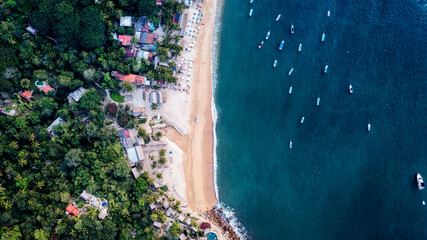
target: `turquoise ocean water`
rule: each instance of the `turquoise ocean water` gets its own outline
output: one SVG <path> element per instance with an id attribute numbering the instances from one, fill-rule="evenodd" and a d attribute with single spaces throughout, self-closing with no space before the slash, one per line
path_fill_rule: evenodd
<path id="1" fill-rule="evenodd" d="M 427 239 L 427 206 L 422 205 L 423 200 L 427 201 L 427 190 L 417 191 L 415 175 L 418 171 L 427 179 L 427 113 L 426 109 L 427 55 L 427 2 L 412 0 L 362 0 L 356 1 L 340 0 L 272 0 L 256 1 L 224 0 L 221 19 L 221 27 L 216 48 L 218 52 L 217 73 L 214 97 L 217 110 L 217 182 L 220 202 L 234 212 L 232 221 L 240 221 L 248 239 Z M 286 42 L 283 51 L 277 50 L 282 39 Z M 329 66 L 328 74 L 322 74 L 326 61 Z M 290 24 L 295 25 L 295 35 L 289 33 Z M 268 29 L 272 32 L 269 40 L 264 39 Z M 325 42 L 319 41 L 323 32 L 327 34 Z M 257 46 L 261 40 L 266 41 L 261 50 Z M 350 95 L 348 89 L 350 83 L 355 92 Z M 272 67 L 275 57 L 278 61 L 277 68 Z M 288 148 L 289 140 L 293 140 L 293 149 Z M 366 131 L 369 121 L 372 126 L 371 132 Z M 254 9 L 253 17 L 248 16 L 250 8 Z M 290 86 L 294 88 L 291 96 L 287 93 Z M 280 22 L 275 22 L 277 14 L 281 14 Z M 293 74 L 288 77 L 288 70 L 294 68 Z M 302 53 L 296 50 L 302 42 Z M 303 115 L 306 122 L 299 123 Z M 320 106 L 315 105 L 320 96 Z"/>

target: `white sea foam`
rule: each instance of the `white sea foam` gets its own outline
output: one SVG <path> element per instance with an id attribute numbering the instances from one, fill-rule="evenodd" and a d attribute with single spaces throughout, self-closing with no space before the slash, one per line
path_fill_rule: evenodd
<path id="1" fill-rule="evenodd" d="M 246 230 L 244 226 L 240 224 L 240 223 L 235 216 L 233 208 L 227 206 L 219 200 L 219 194 L 217 182 L 217 155 L 216 153 L 217 143 L 216 126 L 218 115 L 215 103 L 215 96 L 217 81 L 218 73 L 219 51 L 219 42 L 221 31 L 221 23 L 223 8 L 223 0 L 218 0 L 215 9 L 215 16 L 212 43 L 211 56 L 212 66 L 211 64 L 212 80 L 212 107 L 211 107 L 213 123 L 214 146 L 213 148 L 214 170 L 214 184 L 215 194 L 218 201 L 218 207 L 223 209 L 223 212 L 226 218 L 232 220 L 229 220 L 230 225 L 234 228 L 235 232 L 243 239 L 251 238 L 246 234 Z"/>

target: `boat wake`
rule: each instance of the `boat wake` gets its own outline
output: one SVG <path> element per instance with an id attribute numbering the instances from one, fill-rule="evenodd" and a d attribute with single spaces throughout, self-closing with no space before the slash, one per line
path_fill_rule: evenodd
<path id="1" fill-rule="evenodd" d="M 212 63 L 211 67 L 212 77 L 212 107 L 211 107 L 213 123 L 213 127 L 214 145 L 213 150 L 214 172 L 214 187 L 216 198 L 218 202 L 214 209 L 221 209 L 220 215 L 224 221 L 228 222 L 233 228 L 236 233 L 243 239 L 251 239 L 248 235 L 245 227 L 239 222 L 235 216 L 234 211 L 231 207 L 227 207 L 224 203 L 220 202 L 219 198 L 219 194 L 217 182 L 217 155 L 216 153 L 217 143 L 216 126 L 218 115 L 215 103 L 215 95 L 219 68 L 218 64 L 219 60 L 219 42 L 221 31 L 221 24 L 224 0 L 218 0 L 215 9 L 215 16 L 212 42 L 212 46 L 211 53 L 212 51 L 211 59 Z"/>

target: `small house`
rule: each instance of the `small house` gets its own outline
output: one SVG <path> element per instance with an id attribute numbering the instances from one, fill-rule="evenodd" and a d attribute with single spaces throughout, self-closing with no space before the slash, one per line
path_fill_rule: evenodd
<path id="1" fill-rule="evenodd" d="M 79 88 L 75 91 L 69 94 L 67 98 L 68 98 L 69 103 L 74 102 L 79 102 L 79 101 L 86 90 L 85 88 L 81 87 Z"/>
<path id="2" fill-rule="evenodd" d="M 125 58 L 131 58 L 133 57 L 137 58 L 139 51 L 136 49 L 129 48 L 125 48 Z"/>
<path id="3" fill-rule="evenodd" d="M 131 44 L 131 36 L 125 35 L 118 35 L 119 42 L 124 46 L 130 46 Z"/>
<path id="4" fill-rule="evenodd" d="M 162 6 L 162 0 L 156 0 L 156 5 L 158 6 Z"/>
<path id="5" fill-rule="evenodd" d="M 123 16 L 125 17 L 121 17 L 120 20 L 120 26 L 123 27 L 131 27 L 132 25 L 132 17 L 130 16 Z"/>
<path id="6" fill-rule="evenodd" d="M 80 196 L 81 198 L 87 202 L 90 202 L 94 196 L 86 191 L 87 190 L 83 190 L 83 191 Z"/>
<path id="7" fill-rule="evenodd" d="M 21 92 L 19 95 L 23 98 L 29 101 L 32 96 L 33 92 L 34 91 L 23 91 L 25 92 Z"/>
<path id="8" fill-rule="evenodd" d="M 62 118 L 58 117 L 47 129 L 48 132 L 51 137 L 56 136 L 56 135 L 53 130 L 54 127 L 60 124 L 65 123 L 65 122 Z"/>
<path id="9" fill-rule="evenodd" d="M 137 154 L 136 149 L 135 147 L 131 147 L 133 148 L 126 149 L 127 155 L 130 162 L 130 163 L 134 164 L 138 162 L 139 160 Z"/>
<path id="10" fill-rule="evenodd" d="M 153 224 L 154 227 L 160 229 L 162 226 L 161 222 L 157 221 L 156 220 Z"/>
<path id="11" fill-rule="evenodd" d="M 100 212 L 98 216 L 98 218 L 102 220 L 103 219 L 107 216 L 108 216 L 107 209 L 108 208 L 103 208 Z"/>
<path id="12" fill-rule="evenodd" d="M 41 89 L 45 94 L 46 94 L 54 89 L 50 86 L 50 85 L 46 83 Z"/>
<path id="13" fill-rule="evenodd" d="M 154 34 L 147 32 L 143 32 L 140 38 L 140 43 L 143 44 L 147 44 L 152 45 L 154 41 Z"/>
<path id="14" fill-rule="evenodd" d="M 180 223 L 185 223 L 185 219 L 183 215 L 182 214 L 178 216 L 178 221 L 182 222 Z"/>
<path id="15" fill-rule="evenodd" d="M 187 238 L 183 232 L 179 237 L 180 240 L 186 240 Z"/>
<path id="16" fill-rule="evenodd" d="M 131 169 L 132 174 L 136 180 L 140 175 L 141 173 L 137 170 L 138 169 L 134 167 L 134 168 Z M 151 205 L 150 206 L 151 208 Z"/>
<path id="17" fill-rule="evenodd" d="M 147 17 L 140 17 L 140 19 L 139 17 L 135 23 L 135 32 L 147 32 L 149 31 L 149 27 L 148 22 L 146 18 Z"/>
<path id="18" fill-rule="evenodd" d="M 28 32 L 33 35 L 37 35 L 38 31 L 38 30 L 34 28 L 30 25 L 26 28 L 27 32 Z"/>
<path id="19" fill-rule="evenodd" d="M 151 210 L 153 210 L 157 207 L 156 206 L 154 203 L 152 203 L 150 204 L 149 205 Z"/>
<path id="20" fill-rule="evenodd" d="M 69 215 L 69 214 L 76 215 L 79 213 L 79 210 L 71 204 L 69 204 L 66 209 L 66 214 Z"/>

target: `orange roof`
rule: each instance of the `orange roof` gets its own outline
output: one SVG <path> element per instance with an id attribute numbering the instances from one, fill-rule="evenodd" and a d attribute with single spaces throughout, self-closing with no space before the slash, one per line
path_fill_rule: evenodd
<path id="1" fill-rule="evenodd" d="M 123 35 L 119 35 L 118 38 L 121 42 L 121 44 L 125 46 L 130 45 L 131 37 L 132 36 Z"/>
<path id="2" fill-rule="evenodd" d="M 144 76 L 137 75 L 133 74 L 131 74 L 123 76 L 123 81 L 125 81 L 129 82 L 142 84 L 144 81 Z"/>
<path id="3" fill-rule="evenodd" d="M 150 33 L 147 34 L 146 42 L 144 43 L 151 44 L 152 44 L 154 39 L 154 35 Z"/>
<path id="4" fill-rule="evenodd" d="M 67 206 L 66 211 L 67 212 L 71 214 L 76 215 L 79 213 L 79 210 L 71 204 Z"/>
<path id="5" fill-rule="evenodd" d="M 48 92 L 53 90 L 53 89 L 50 85 L 46 84 L 42 89 L 43 92 L 47 94 Z"/>
<path id="6" fill-rule="evenodd" d="M 21 93 L 20 96 L 28 100 L 32 97 L 33 91 L 25 91 Z"/>

